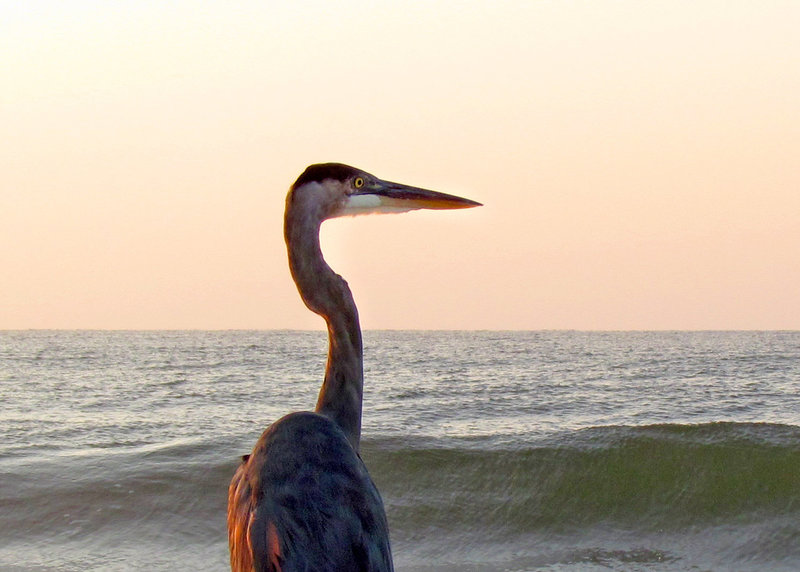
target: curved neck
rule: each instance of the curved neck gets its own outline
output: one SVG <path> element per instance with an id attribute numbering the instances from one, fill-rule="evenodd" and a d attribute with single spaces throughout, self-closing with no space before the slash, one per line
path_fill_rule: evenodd
<path id="1" fill-rule="evenodd" d="M 289 257 L 290 270 L 303 300 L 307 307 L 324 318 L 327 324 L 329 340 L 328 360 L 324 379 L 319 395 L 315 411 L 330 418 L 339 425 L 357 453 L 359 449 L 361 422 L 363 386 L 363 364 L 362 341 L 357 309 L 346 281 L 328 266 L 321 253 L 319 235 L 322 217 L 312 211 L 300 208 L 294 209 L 289 205 L 286 212 L 284 229 Z"/>

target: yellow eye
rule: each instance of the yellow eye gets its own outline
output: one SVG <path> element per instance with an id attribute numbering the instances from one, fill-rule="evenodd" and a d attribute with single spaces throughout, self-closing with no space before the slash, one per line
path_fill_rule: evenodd
<path id="1" fill-rule="evenodd" d="M 365 180 L 361 177 L 356 177 L 354 180 L 353 184 L 356 189 L 363 187 Z"/>

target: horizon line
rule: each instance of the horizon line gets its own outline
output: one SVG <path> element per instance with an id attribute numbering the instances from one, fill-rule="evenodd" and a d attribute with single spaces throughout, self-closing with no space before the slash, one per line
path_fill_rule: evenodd
<path id="1" fill-rule="evenodd" d="M 740 328 L 736 329 L 714 328 L 635 328 L 627 329 L 611 328 L 607 329 L 581 328 L 537 328 L 525 329 L 503 328 L 468 328 L 464 329 L 446 328 L 363 328 L 361 332 L 492 332 L 501 333 L 505 332 L 522 333 L 547 332 L 606 333 L 715 333 L 747 333 L 765 332 L 776 333 L 799 333 L 800 329 L 779 328 L 775 329 L 763 328 Z M 324 328 L 314 329 L 304 328 L 0 328 L 0 333 L 23 332 L 198 332 L 315 332 L 326 333 Z"/>

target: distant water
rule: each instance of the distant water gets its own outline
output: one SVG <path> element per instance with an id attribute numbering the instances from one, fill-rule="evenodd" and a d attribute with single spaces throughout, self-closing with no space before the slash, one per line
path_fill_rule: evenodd
<path id="1" fill-rule="evenodd" d="M 397 571 L 800 571 L 800 332 L 696 333 L 462 332 L 366 332 L 363 457 L 385 499 Z M 286 412 L 313 407 L 324 367 L 326 338 L 319 332 L 0 332 L 0 571 L 227 570 L 226 487 L 241 454 L 248 452 L 266 425 Z"/>

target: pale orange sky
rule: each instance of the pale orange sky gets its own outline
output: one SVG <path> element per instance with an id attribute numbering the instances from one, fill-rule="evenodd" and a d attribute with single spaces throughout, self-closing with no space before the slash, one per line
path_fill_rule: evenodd
<path id="1" fill-rule="evenodd" d="M 384 178 L 458 194 L 486 203 L 481 209 L 335 220 L 323 226 L 323 247 L 330 265 L 346 277 L 353 288 L 364 328 L 546 329 L 799 329 L 800 314 L 800 2 L 310 2 L 31 2 L 0 5 L 0 328 L 322 328 L 322 321 L 304 308 L 289 277 L 281 231 L 285 191 L 309 162 L 347 162 Z"/>

